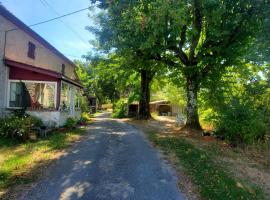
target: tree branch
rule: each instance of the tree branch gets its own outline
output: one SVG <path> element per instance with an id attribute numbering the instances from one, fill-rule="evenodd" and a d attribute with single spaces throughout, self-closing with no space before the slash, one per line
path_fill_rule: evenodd
<path id="1" fill-rule="evenodd" d="M 189 56 L 189 60 L 191 61 L 194 60 L 195 54 L 195 50 L 197 46 L 201 35 L 202 27 L 202 18 L 201 7 L 200 0 L 194 0 L 194 14 L 193 12 L 194 18 L 193 25 L 196 30 L 195 36 L 194 34 L 191 41 L 191 44 Z"/>
<path id="2" fill-rule="evenodd" d="M 185 24 L 182 28 L 180 39 L 179 45 L 179 49 L 182 50 L 183 48 L 183 46 L 186 40 L 186 35 L 187 27 Z"/>
<path id="3" fill-rule="evenodd" d="M 239 30 L 243 25 L 244 22 L 248 19 L 253 16 L 255 8 L 254 7 L 250 7 L 247 11 L 241 11 L 241 14 L 245 14 L 245 13 L 249 16 L 242 16 L 241 20 L 238 23 L 236 27 L 234 27 L 230 34 L 227 37 L 227 39 L 224 37 L 218 41 L 208 40 L 204 43 L 204 48 L 210 48 L 214 46 L 218 46 L 227 47 L 235 41 L 237 34 L 239 34 Z"/>
<path id="4" fill-rule="evenodd" d="M 181 61 L 184 65 L 189 66 L 190 64 L 188 57 L 184 51 L 183 52 L 183 47 L 186 40 L 186 35 L 187 27 L 185 24 L 182 28 L 181 34 L 180 36 L 180 40 L 178 46 L 172 45 L 174 46 L 169 46 L 168 49 L 174 52 L 176 55 Z"/>
<path id="5" fill-rule="evenodd" d="M 206 66 L 201 70 L 200 75 L 200 79 L 204 79 L 206 76 L 207 78 L 207 76 L 211 70 L 212 67 L 210 66 L 212 65 L 208 65 Z"/>

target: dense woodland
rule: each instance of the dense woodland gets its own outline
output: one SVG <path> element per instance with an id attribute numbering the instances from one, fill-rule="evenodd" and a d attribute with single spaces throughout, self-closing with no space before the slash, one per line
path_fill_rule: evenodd
<path id="1" fill-rule="evenodd" d="M 89 16 L 95 18 L 95 24 L 87 27 L 90 32 L 96 35 L 97 40 L 93 42 L 97 53 L 86 55 L 87 63 L 78 62 L 78 73 L 88 93 L 96 95 L 100 103 L 110 102 L 114 104 L 114 115 L 120 117 L 124 115 L 125 104 L 135 101 L 139 102 L 138 119 L 147 119 L 151 117 L 149 106 L 150 99 L 165 99 L 178 104 L 186 108 L 186 123 L 185 128 L 201 130 L 205 125 L 211 125 L 217 134 L 221 134 L 232 142 L 249 143 L 269 138 L 270 112 L 270 54 L 269 26 L 270 2 L 266 0 L 176 0 L 104 1 L 92 0 L 92 12 Z"/>

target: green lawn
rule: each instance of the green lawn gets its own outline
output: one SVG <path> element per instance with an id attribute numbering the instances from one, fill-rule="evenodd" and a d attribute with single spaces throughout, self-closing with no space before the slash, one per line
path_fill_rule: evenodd
<path id="1" fill-rule="evenodd" d="M 35 142 L 29 142 L 22 144 L 17 144 L 11 140 L 0 140 L 0 191 L 6 189 L 10 186 L 24 182 L 30 182 L 35 175 L 34 172 L 37 168 L 48 163 L 52 160 L 57 158 L 58 154 L 61 150 L 65 148 L 71 143 L 79 139 L 84 132 L 85 132 L 85 128 L 78 128 L 75 130 L 60 132 L 55 132 L 51 134 L 48 138 L 39 140 Z"/>
<path id="2" fill-rule="evenodd" d="M 163 150 L 168 153 L 173 153 L 178 159 L 177 163 L 184 167 L 194 183 L 199 187 L 199 192 L 204 199 L 213 200 L 259 200 L 265 199 L 262 190 L 246 182 L 240 182 L 234 179 L 222 166 L 218 166 L 213 160 L 211 153 L 195 148 L 192 144 L 188 143 L 185 139 L 176 137 L 174 138 L 165 137 L 161 137 L 157 134 L 152 133 L 149 138 L 159 147 Z"/>

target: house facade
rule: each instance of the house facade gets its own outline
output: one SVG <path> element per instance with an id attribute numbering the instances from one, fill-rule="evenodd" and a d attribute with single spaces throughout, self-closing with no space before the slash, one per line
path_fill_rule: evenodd
<path id="1" fill-rule="evenodd" d="M 81 114 L 79 99 L 81 95 L 82 87 L 78 80 L 75 70 L 76 65 L 45 40 L 6 9 L 0 5 L 0 94 L 0 116 L 4 116 L 9 114 L 14 110 L 22 108 L 27 108 L 27 113 L 41 119 L 48 126 L 62 126 L 68 117 L 79 119 Z"/>

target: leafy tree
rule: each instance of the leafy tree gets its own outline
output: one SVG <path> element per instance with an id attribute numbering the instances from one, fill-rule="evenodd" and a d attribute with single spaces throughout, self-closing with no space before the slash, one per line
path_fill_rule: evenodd
<path id="1" fill-rule="evenodd" d="M 139 118 L 144 119 L 148 119 L 150 116 L 150 109 L 149 105 L 150 97 L 150 85 L 154 76 L 160 68 L 161 63 L 157 62 L 157 58 L 158 52 L 161 52 L 160 43 L 156 43 L 153 47 L 151 39 L 151 33 L 144 29 L 143 15 L 142 14 L 152 12 L 148 7 L 147 2 L 131 1 L 99 1 L 99 8 L 106 9 L 106 12 L 100 13 L 98 19 L 99 27 L 88 27 L 88 29 L 97 35 L 101 49 L 107 51 L 114 49 L 115 53 L 126 59 L 126 70 L 136 70 L 140 75 L 140 80 L 141 82 L 140 87 L 139 110 Z M 93 4 L 97 1 L 92 0 Z M 148 41 L 145 43 L 142 41 Z"/>
<path id="2" fill-rule="evenodd" d="M 169 30 L 166 38 L 167 48 L 176 60 L 171 64 L 181 69 L 186 82 L 187 98 L 188 98 L 187 107 L 187 127 L 200 129 L 198 110 L 197 96 L 199 91 L 202 86 L 202 82 L 206 79 L 213 79 L 218 80 L 224 71 L 226 67 L 234 65 L 242 62 L 243 57 L 261 29 L 264 16 L 268 11 L 269 5 L 269 1 L 249 1 L 245 0 L 231 1 L 218 1 L 206 0 L 204 1 L 194 0 L 192 1 L 181 1 L 181 9 L 179 4 L 172 15 L 169 13 L 167 26 Z M 171 7 L 175 8 L 175 1 L 166 1 Z"/>
<path id="3" fill-rule="evenodd" d="M 259 66 L 252 64 L 245 64 L 234 67 L 228 67 L 225 72 L 220 78 L 220 79 L 210 83 L 205 84 L 204 88 L 200 91 L 199 100 L 200 113 L 206 118 L 202 120 L 213 123 L 218 134 L 222 134 L 226 138 L 232 142 L 239 143 L 239 142 L 252 143 L 259 139 L 263 139 L 266 134 L 269 134 L 269 122 L 270 117 L 269 94 L 269 90 L 270 86 L 267 80 L 268 75 L 268 66 Z"/>
<path id="4" fill-rule="evenodd" d="M 184 79 L 187 97 L 187 119 L 186 126 L 189 128 L 201 129 L 198 113 L 198 93 L 208 79 L 217 81 L 229 66 L 236 66 L 240 63 L 245 62 L 244 58 L 251 46 L 256 45 L 256 42 L 263 29 L 268 26 L 269 20 L 265 20 L 269 15 L 269 0 L 263 0 L 180 0 L 158 0 L 122 1 L 118 0 L 114 1 L 105 1 L 99 1 L 101 8 L 107 9 L 106 14 L 99 18 L 101 29 L 95 30 L 103 47 L 114 48 L 121 54 L 129 53 L 137 59 L 138 58 L 156 63 L 161 61 L 180 70 Z M 146 69 L 154 65 L 146 65 Z"/>
<path id="5" fill-rule="evenodd" d="M 130 96 L 132 92 L 136 90 L 138 86 L 136 81 L 137 77 L 135 73 L 131 71 L 124 70 L 124 66 L 121 58 L 115 55 L 110 55 L 106 58 L 87 58 L 90 62 L 86 63 L 77 62 L 77 73 L 81 81 L 86 89 L 86 94 L 90 96 L 95 95 L 98 99 L 100 104 L 106 103 L 108 100 L 112 103 L 117 102 L 121 98 L 126 98 Z"/>

